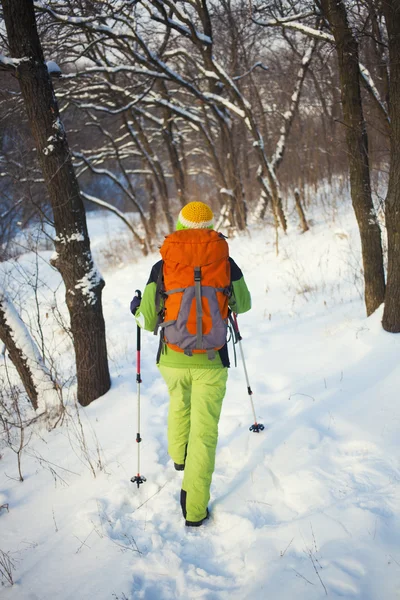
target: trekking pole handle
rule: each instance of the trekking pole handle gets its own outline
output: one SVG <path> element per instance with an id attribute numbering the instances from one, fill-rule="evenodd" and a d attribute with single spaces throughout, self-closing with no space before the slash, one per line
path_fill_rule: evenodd
<path id="1" fill-rule="evenodd" d="M 233 314 L 233 318 L 235 326 L 236 333 L 238 341 L 241 341 L 242 339 L 242 337 L 240 333 L 237 318 L 237 314 L 235 313 L 231 313 Z"/>
<path id="2" fill-rule="evenodd" d="M 138 324 L 137 327 L 137 362 L 136 360 L 137 368 L 137 374 L 136 379 L 137 383 L 141 383 L 141 367 L 140 363 L 141 347 L 141 329 Z M 142 295 L 140 290 L 136 290 L 135 292 L 135 296 L 140 300 L 142 299 Z"/>

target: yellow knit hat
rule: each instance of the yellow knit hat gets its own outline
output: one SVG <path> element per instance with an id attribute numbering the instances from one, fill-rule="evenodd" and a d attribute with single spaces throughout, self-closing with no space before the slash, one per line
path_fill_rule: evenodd
<path id="1" fill-rule="evenodd" d="M 176 226 L 176 230 L 189 229 L 213 229 L 214 225 L 214 216 L 212 211 L 208 205 L 198 201 L 194 201 L 189 203 L 183 207 L 179 214 Z"/>

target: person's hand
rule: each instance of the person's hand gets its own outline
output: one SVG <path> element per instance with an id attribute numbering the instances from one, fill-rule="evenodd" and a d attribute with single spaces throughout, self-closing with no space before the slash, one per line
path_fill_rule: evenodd
<path id="1" fill-rule="evenodd" d="M 141 301 L 141 296 L 140 291 L 136 290 L 135 295 L 130 304 L 130 310 L 133 315 L 135 315 L 136 312 L 140 305 Z"/>

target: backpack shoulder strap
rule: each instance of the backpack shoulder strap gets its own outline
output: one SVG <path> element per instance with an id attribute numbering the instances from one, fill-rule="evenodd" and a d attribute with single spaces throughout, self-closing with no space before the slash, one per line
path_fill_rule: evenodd
<path id="1" fill-rule="evenodd" d="M 202 331 L 202 320 L 203 316 L 202 305 L 201 277 L 201 276 L 201 267 L 199 266 L 194 268 L 195 296 L 196 306 L 196 349 L 202 349 L 203 345 L 202 344 L 203 340 Z"/>
<path id="2" fill-rule="evenodd" d="M 164 305 L 165 291 L 163 279 L 163 261 L 160 261 L 161 264 L 157 278 L 156 287 L 155 298 L 155 302 L 157 317 L 156 325 L 154 331 L 154 335 L 157 335 L 160 326 L 164 319 Z"/>

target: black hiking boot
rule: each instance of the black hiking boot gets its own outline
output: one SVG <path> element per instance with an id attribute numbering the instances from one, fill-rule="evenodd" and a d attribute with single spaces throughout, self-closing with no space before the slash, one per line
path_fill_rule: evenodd
<path id="1" fill-rule="evenodd" d="M 186 520 L 184 524 L 188 527 L 200 527 L 209 517 L 209 511 L 207 507 L 207 512 L 205 517 L 199 521 L 197 521 L 195 522 Z"/>
<path id="2" fill-rule="evenodd" d="M 183 471 L 185 467 L 185 464 L 180 464 L 174 463 L 174 466 L 175 470 L 179 471 Z"/>

